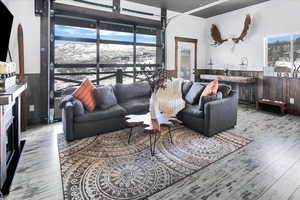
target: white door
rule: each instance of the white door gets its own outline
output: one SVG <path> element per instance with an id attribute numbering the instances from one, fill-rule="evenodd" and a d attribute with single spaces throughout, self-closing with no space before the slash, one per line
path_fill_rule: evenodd
<path id="1" fill-rule="evenodd" d="M 193 73 L 196 66 L 195 53 L 196 55 L 196 43 L 190 42 L 178 41 L 177 44 L 177 63 L 177 77 L 182 78 L 186 80 L 190 80 L 194 81 L 194 75 Z"/>

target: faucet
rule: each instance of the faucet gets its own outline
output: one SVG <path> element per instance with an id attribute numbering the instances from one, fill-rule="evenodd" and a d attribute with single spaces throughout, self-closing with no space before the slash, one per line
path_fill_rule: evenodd
<path id="1" fill-rule="evenodd" d="M 226 66 L 225 64 L 224 73 L 225 76 L 230 76 L 230 72 L 229 67 L 230 66 L 228 63 Z"/>
<path id="2" fill-rule="evenodd" d="M 248 58 L 246 57 L 242 57 L 241 60 L 241 64 L 239 65 L 244 66 L 248 67 Z"/>
<path id="3" fill-rule="evenodd" d="M 229 69 L 225 69 L 224 72 L 225 76 L 229 76 L 230 75 L 229 72 L 230 72 Z"/>

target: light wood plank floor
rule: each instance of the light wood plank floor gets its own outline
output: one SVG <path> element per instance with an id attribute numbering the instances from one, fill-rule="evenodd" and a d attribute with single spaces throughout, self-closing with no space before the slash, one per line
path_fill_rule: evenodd
<path id="1" fill-rule="evenodd" d="M 252 143 L 238 151 L 224 158 L 160 192 L 150 197 L 149 200 L 156 200 L 160 199 L 173 200 L 249 200 L 253 199 L 262 200 L 300 200 L 300 117 L 290 115 L 280 116 L 263 112 L 256 112 L 253 108 L 245 106 L 240 106 L 238 116 L 238 124 L 235 129 L 229 131 L 255 139 Z M 55 124 L 33 128 L 23 133 L 26 142 L 11 190 L 10 195 L 5 199 L 23 200 L 27 199 L 34 200 L 58 200 L 63 199 L 60 173 L 60 169 L 57 146 L 57 134 L 62 133 L 62 123 Z"/>

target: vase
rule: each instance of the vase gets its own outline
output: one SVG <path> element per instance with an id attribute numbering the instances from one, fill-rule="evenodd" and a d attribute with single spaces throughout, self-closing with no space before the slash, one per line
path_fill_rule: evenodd
<path id="1" fill-rule="evenodd" d="M 158 98 L 155 92 L 154 91 L 151 95 L 150 99 L 149 110 L 151 118 L 152 119 L 157 119 L 157 113 L 159 113 L 159 105 Z"/>

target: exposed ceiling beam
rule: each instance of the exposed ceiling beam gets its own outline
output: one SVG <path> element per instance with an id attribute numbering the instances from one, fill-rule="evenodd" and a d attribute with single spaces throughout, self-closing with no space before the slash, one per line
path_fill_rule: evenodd
<path id="1" fill-rule="evenodd" d="M 131 24 L 135 24 L 137 25 L 150 27 L 161 28 L 161 22 L 157 20 L 148 19 L 139 17 L 129 16 L 131 15 L 126 15 L 115 12 L 100 11 L 95 9 L 81 7 L 64 4 L 59 3 L 55 3 L 53 4 L 53 8 L 54 10 L 56 15 L 61 15 L 77 17 L 94 19 L 98 20 L 99 19 L 106 20 L 119 23 Z"/>

